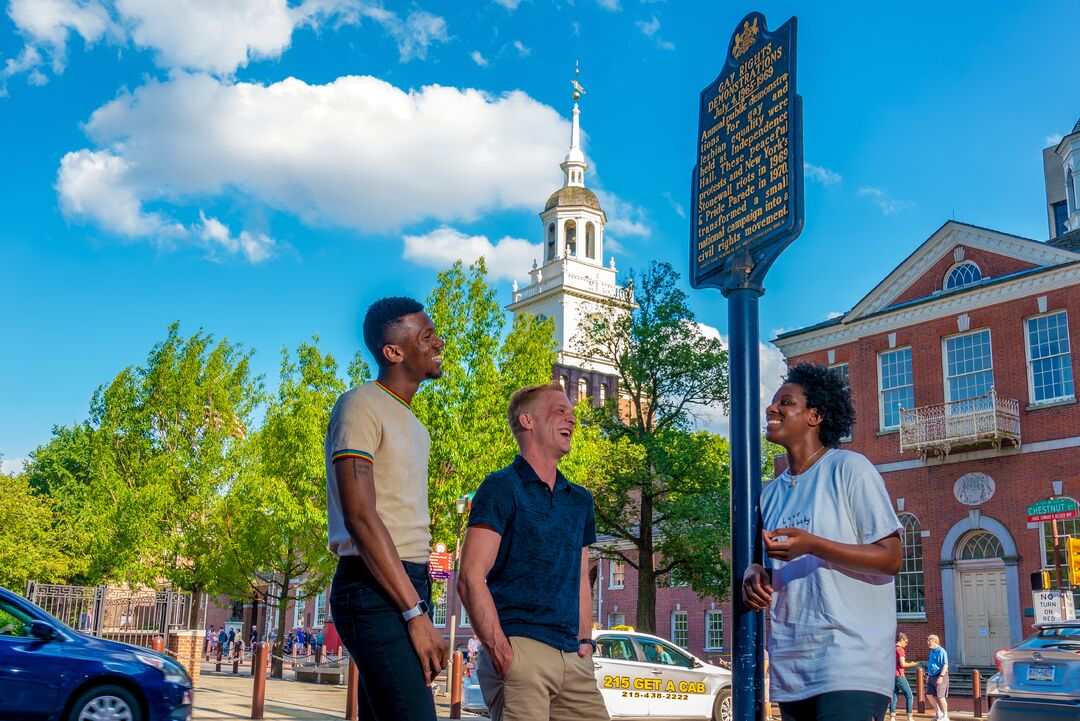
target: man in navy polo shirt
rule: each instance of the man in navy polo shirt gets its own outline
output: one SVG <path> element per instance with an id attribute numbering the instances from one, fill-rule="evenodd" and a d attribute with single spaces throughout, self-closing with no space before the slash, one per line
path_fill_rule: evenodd
<path id="1" fill-rule="evenodd" d="M 572 406 L 559 383 L 522 388 L 511 396 L 507 420 L 521 451 L 512 464 L 487 476 L 474 496 L 461 562 L 457 588 L 482 645 L 477 664 L 477 675 L 492 721 L 608 721 L 609 717 L 595 680 L 591 656 L 596 647 L 591 638 L 591 591 L 588 575 L 588 546 L 596 540 L 593 500 L 588 490 L 567 481 L 556 465 L 569 450 L 576 422 Z"/>

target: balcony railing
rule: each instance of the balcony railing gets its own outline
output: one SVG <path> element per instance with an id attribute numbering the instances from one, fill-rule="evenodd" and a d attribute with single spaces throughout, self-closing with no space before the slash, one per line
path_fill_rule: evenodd
<path id="1" fill-rule="evenodd" d="M 1019 400 L 999 397 L 992 389 L 988 394 L 963 400 L 908 409 L 900 408 L 900 451 L 919 451 L 925 459 L 929 454 L 947 456 L 953 449 L 986 446 L 1001 448 L 1003 444 L 1020 445 Z"/>

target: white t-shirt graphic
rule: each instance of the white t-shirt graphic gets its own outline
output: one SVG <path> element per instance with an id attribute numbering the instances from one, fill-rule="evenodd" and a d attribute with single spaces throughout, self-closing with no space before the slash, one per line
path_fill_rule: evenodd
<path id="1" fill-rule="evenodd" d="M 835 690 L 865 691 L 891 696 L 894 684 L 896 615 L 894 577 L 852 572 L 809 554 L 788 562 L 771 559 L 773 594 L 769 643 L 772 700 L 795 701 Z M 830 449 L 808 471 L 795 477 L 794 488 L 787 470 L 761 491 L 761 510 L 764 529 L 799 528 L 826 539 L 849 544 L 869 544 L 902 531 L 880 475 L 866 457 L 849 451 Z"/>

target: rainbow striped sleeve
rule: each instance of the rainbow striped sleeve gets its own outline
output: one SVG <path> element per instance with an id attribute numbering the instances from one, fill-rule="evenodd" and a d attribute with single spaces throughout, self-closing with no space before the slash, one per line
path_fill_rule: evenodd
<path id="1" fill-rule="evenodd" d="M 332 462 L 337 462 L 337 461 L 349 458 L 354 458 L 368 461 L 370 463 L 374 463 L 373 455 L 369 452 L 349 449 L 344 449 L 334 453 L 332 456 Z"/>

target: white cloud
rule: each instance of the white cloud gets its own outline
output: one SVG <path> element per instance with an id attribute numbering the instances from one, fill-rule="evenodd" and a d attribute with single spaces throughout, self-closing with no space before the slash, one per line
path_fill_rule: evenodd
<path id="1" fill-rule="evenodd" d="M 630 236 L 647 237 L 651 236 L 651 228 L 649 224 L 647 211 L 642 207 L 621 199 L 614 194 L 601 188 L 592 188 L 608 218 L 605 228 L 605 241 L 607 249 L 613 252 L 623 252 L 623 247 L 616 241 L 619 236 Z"/>
<path id="2" fill-rule="evenodd" d="M 519 40 L 514 40 L 512 44 L 517 51 L 520 58 L 528 57 L 531 53 L 531 48 L 527 47 Z"/>
<path id="3" fill-rule="evenodd" d="M 832 186 L 838 184 L 842 181 L 842 176 L 838 173 L 827 168 L 804 162 L 804 173 L 810 180 L 826 186 Z"/>
<path id="4" fill-rule="evenodd" d="M 477 50 L 473 50 L 470 54 L 471 59 L 480 67 L 486 67 L 489 65 L 489 61 L 485 58 L 481 52 Z"/>
<path id="5" fill-rule="evenodd" d="M 837 311 L 829 311 L 826 315 L 826 320 L 830 320 L 841 317 L 845 315 L 845 313 Z"/>
<path id="6" fill-rule="evenodd" d="M 652 15 L 651 20 L 647 22 L 643 21 L 638 21 L 634 24 L 644 36 L 648 38 L 653 39 L 657 46 L 664 50 L 673 50 L 675 47 L 674 43 L 662 39 L 658 34 L 661 26 L 660 22 L 656 15 Z"/>
<path id="7" fill-rule="evenodd" d="M 759 409 L 761 417 L 761 426 L 764 427 L 764 411 L 787 372 L 787 364 L 779 350 L 770 343 L 759 342 Z M 701 423 L 713 432 L 726 436 L 730 433 L 730 418 L 722 408 L 711 408 L 702 413 Z M 719 338 L 730 352 L 728 337 L 722 335 L 717 328 L 698 322 L 698 330 L 707 338 Z"/>
<path id="8" fill-rule="evenodd" d="M 431 45 L 449 40 L 444 18 L 416 9 L 403 18 L 368 0 L 305 0 L 296 4 L 285 0 L 21 0 L 10 0 L 8 14 L 26 43 L 17 60 L 7 59 L 0 81 L 12 75 L 15 67 L 29 73 L 49 61 L 55 73 L 63 72 L 70 35 L 76 34 L 88 45 L 106 38 L 123 45 L 129 42 L 138 48 L 152 50 L 157 63 L 164 68 L 203 71 L 225 76 L 255 60 L 278 58 L 289 47 L 296 28 L 319 27 L 325 23 L 354 24 L 370 19 L 395 39 L 402 62 L 425 58 Z"/>
<path id="9" fill-rule="evenodd" d="M 207 76 L 177 73 L 167 82 L 152 82 L 99 108 L 84 127 L 96 146 L 69 153 L 62 160 L 56 184 L 61 204 L 69 218 L 89 221 L 127 237 L 174 233 L 183 209 L 211 197 L 237 193 L 315 225 L 339 225 L 365 232 L 388 232 L 425 219 L 446 222 L 474 219 L 485 212 L 508 208 L 534 210 L 561 181 L 556 161 L 563 156 L 570 125 L 555 110 L 518 91 L 496 97 L 476 90 L 429 86 L 407 92 L 373 77 L 344 77 L 326 85 L 311 85 L 293 78 L 267 86 L 249 83 L 230 84 Z"/>
<path id="10" fill-rule="evenodd" d="M 674 212 L 681 218 L 685 219 L 687 216 L 684 205 L 676 201 L 671 193 L 665 190 L 662 195 L 668 202 Z"/>
<path id="11" fill-rule="evenodd" d="M 507 237 L 493 243 L 484 235 L 469 236 L 451 227 L 443 226 L 423 235 L 404 235 L 403 258 L 419 265 L 443 270 L 459 259 L 468 264 L 481 257 L 485 258 L 489 275 L 494 279 L 525 278 L 534 261 L 542 257 L 542 246 L 522 239 Z"/>
<path id="12" fill-rule="evenodd" d="M 498 4 L 510 11 L 515 11 L 519 6 L 522 0 L 493 0 Z"/>
<path id="13" fill-rule="evenodd" d="M 230 255 L 243 254 L 246 259 L 254 264 L 267 260 L 273 255 L 276 242 L 266 234 L 257 234 L 244 230 L 237 236 L 232 235 L 230 229 L 216 218 L 208 217 L 200 210 L 200 222 L 199 233 L 200 237 L 207 245 L 212 257 L 220 250 Z"/>
<path id="14" fill-rule="evenodd" d="M 1060 143 L 1064 136 L 1060 133 L 1056 133 L 1046 136 L 1045 141 L 1044 140 L 1046 146 L 1055 146 Z"/>
<path id="15" fill-rule="evenodd" d="M 885 215 L 890 215 L 899 211 L 911 209 L 917 206 L 914 201 L 893 199 L 886 189 L 870 187 L 863 187 L 858 190 L 858 195 L 871 198 L 873 201 Z"/>
<path id="16" fill-rule="evenodd" d="M 621 4 L 620 0 L 597 0 L 597 4 L 604 9 L 613 12 L 617 12 L 621 10 Z"/>
<path id="17" fill-rule="evenodd" d="M 20 458 L 6 459 L 0 458 L 0 473 L 11 475 L 22 473 L 25 463 L 29 462 L 30 458 Z"/>

